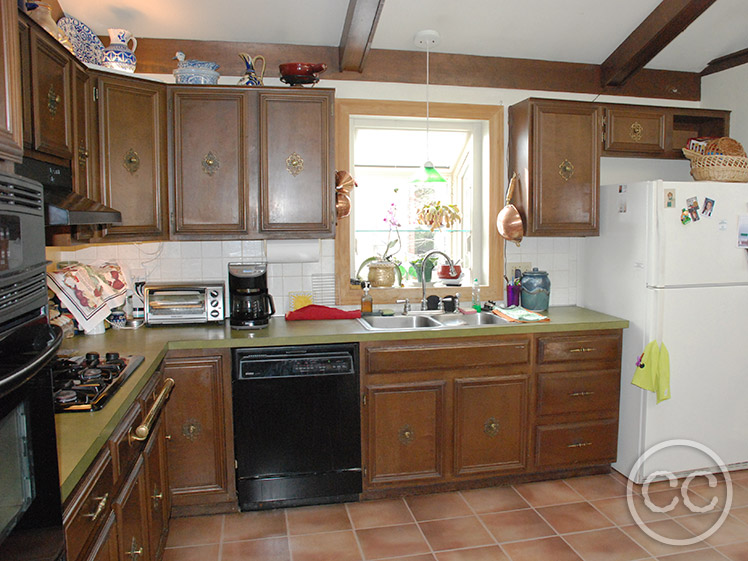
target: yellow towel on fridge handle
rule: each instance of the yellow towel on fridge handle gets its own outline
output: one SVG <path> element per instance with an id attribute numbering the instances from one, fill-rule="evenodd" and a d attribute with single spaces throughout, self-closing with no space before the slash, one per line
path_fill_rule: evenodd
<path id="1" fill-rule="evenodd" d="M 657 403 L 670 398 L 670 378 L 669 353 L 664 343 L 660 345 L 655 341 L 651 341 L 645 348 L 637 363 L 635 372 L 632 381 L 633 384 L 645 390 L 657 393 Z"/>

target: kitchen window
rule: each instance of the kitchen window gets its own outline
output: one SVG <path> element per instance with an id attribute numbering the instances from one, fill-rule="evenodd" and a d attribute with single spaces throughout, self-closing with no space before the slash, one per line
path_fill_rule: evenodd
<path id="1" fill-rule="evenodd" d="M 442 296 L 459 293 L 463 302 L 469 301 L 472 278 L 479 278 L 482 300 L 503 298 L 499 272 L 503 258 L 503 248 L 495 228 L 501 190 L 503 139 L 503 107 L 493 106 L 431 103 L 429 129 L 429 156 L 447 183 L 421 185 L 410 183 L 416 168 L 426 160 L 425 103 L 354 100 L 339 100 L 336 104 L 336 168 L 349 171 L 360 185 L 351 192 L 353 204 L 350 216 L 338 221 L 336 233 L 336 276 L 339 304 L 354 304 L 360 301 L 360 287 L 351 283 L 365 258 L 381 253 L 386 246 L 389 230 L 386 220 L 391 210 L 398 225 L 401 243 L 395 258 L 406 274 L 403 287 L 377 288 L 372 291 L 375 302 L 386 303 L 406 297 L 416 304 L 420 301 L 421 289 L 412 274 L 415 268 L 411 262 L 431 249 L 443 250 L 454 260 L 459 259 L 464 271 L 461 287 L 429 287 L 428 293 Z M 432 233 L 428 227 L 417 224 L 416 214 L 426 201 L 457 204 L 462 218 L 460 222 Z M 366 280 L 367 270 L 364 266 L 359 275 Z"/>

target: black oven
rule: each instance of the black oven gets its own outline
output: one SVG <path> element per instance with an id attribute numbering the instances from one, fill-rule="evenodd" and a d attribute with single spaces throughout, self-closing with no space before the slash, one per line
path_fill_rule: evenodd
<path id="1" fill-rule="evenodd" d="M 64 559 L 64 540 L 57 459 L 51 373 L 46 365 L 54 356 L 61 341 L 60 330 L 48 324 L 46 313 L 47 295 L 45 273 L 46 264 L 44 246 L 44 213 L 42 187 L 37 183 L 12 175 L 0 174 L 0 558 L 4 561 L 55 561 Z"/>

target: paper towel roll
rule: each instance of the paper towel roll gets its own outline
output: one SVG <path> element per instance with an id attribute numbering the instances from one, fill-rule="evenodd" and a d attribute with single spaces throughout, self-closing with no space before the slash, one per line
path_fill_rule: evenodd
<path id="1" fill-rule="evenodd" d="M 293 263 L 316 262 L 320 261 L 320 244 L 318 239 L 311 240 L 267 240 L 267 263 Z"/>

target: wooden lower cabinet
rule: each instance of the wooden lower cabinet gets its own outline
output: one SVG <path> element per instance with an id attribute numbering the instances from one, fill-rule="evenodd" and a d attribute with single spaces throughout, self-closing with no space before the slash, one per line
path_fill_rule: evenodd
<path id="1" fill-rule="evenodd" d="M 119 557 L 115 515 L 112 511 L 108 517 L 99 536 L 85 561 L 118 561 Z"/>
<path id="2" fill-rule="evenodd" d="M 163 362 L 164 375 L 175 380 L 176 384 L 166 411 L 165 420 L 167 439 L 168 471 L 174 516 L 218 512 L 230 512 L 238 510 L 234 466 L 233 427 L 231 396 L 231 363 L 229 351 L 208 349 L 204 351 L 170 351 Z"/>
<path id="3" fill-rule="evenodd" d="M 143 458 L 140 457 L 137 462 L 114 506 L 117 523 L 117 529 L 119 536 L 119 545 L 120 559 L 130 561 L 148 561 L 152 559 L 149 548 L 146 501 L 146 488 Z"/>
<path id="4" fill-rule="evenodd" d="M 168 532 L 168 523 L 171 513 L 171 501 L 169 487 L 166 457 L 166 435 L 163 420 L 160 420 L 154 428 L 154 437 L 150 440 L 143 453 L 145 465 L 145 488 L 148 532 L 149 539 L 148 544 L 152 559 L 159 559 L 163 552 Z"/>

